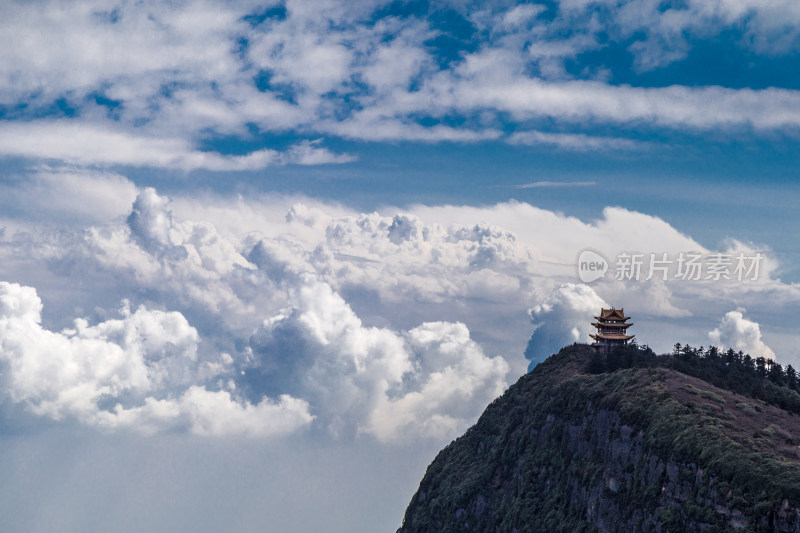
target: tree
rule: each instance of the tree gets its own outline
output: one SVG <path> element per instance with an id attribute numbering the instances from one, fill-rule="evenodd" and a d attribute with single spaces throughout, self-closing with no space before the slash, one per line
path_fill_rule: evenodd
<path id="1" fill-rule="evenodd" d="M 782 366 L 778 363 L 768 359 L 768 379 L 774 383 L 778 384 L 782 384 L 784 380 L 784 375 Z"/>
<path id="2" fill-rule="evenodd" d="M 767 360 L 762 356 L 760 356 L 755 359 L 755 370 L 757 375 L 763 378 L 767 376 Z"/>
<path id="3" fill-rule="evenodd" d="M 790 363 L 786 368 L 785 371 L 786 384 L 791 388 L 796 388 L 798 383 L 797 380 L 797 373 Z"/>
<path id="4" fill-rule="evenodd" d="M 710 360 L 710 361 L 714 361 L 716 362 L 719 358 L 719 352 L 717 347 L 712 345 L 713 346 L 710 346 L 706 352 L 706 358 Z"/>
<path id="5" fill-rule="evenodd" d="M 606 366 L 605 361 L 602 355 L 598 349 L 595 349 L 592 354 L 589 360 L 587 367 L 587 372 L 594 374 L 598 374 L 602 373 L 606 370 Z"/>

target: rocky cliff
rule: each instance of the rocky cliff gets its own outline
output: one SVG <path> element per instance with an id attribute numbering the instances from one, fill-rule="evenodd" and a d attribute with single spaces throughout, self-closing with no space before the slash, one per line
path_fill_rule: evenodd
<path id="1" fill-rule="evenodd" d="M 587 372 L 593 352 L 588 346 L 578 345 L 563 349 L 523 377 L 488 407 L 474 427 L 439 453 L 427 471 L 406 512 L 400 533 L 469 531 L 482 532 L 597 531 L 606 532 L 761 531 L 800 532 L 800 418 L 773 405 L 714 386 L 705 381 L 664 367 L 628 368 L 594 374 Z"/>

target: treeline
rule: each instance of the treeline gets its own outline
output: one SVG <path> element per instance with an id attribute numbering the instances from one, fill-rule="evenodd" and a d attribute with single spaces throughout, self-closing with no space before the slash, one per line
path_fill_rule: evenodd
<path id="1" fill-rule="evenodd" d="M 729 350 L 721 350 L 713 346 L 707 349 L 676 343 L 671 354 L 657 355 L 648 347 L 633 344 L 617 347 L 606 353 L 595 352 L 588 362 L 586 370 L 594 374 L 614 371 L 621 368 L 656 367 L 670 368 L 704 380 L 718 387 L 755 398 L 794 413 L 800 414 L 800 378 L 796 370 L 790 365 L 785 366 L 763 357 L 753 357 L 740 351 Z"/>

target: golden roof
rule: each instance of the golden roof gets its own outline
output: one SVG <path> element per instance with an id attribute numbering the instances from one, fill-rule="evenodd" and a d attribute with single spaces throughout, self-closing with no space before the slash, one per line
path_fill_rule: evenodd
<path id="1" fill-rule="evenodd" d="M 601 340 L 599 339 L 608 340 L 629 340 L 635 337 L 635 335 L 623 335 L 613 334 L 599 333 L 595 335 L 590 335 L 590 337 L 596 340 Z"/>
<path id="2" fill-rule="evenodd" d="M 623 329 L 631 326 L 635 323 L 616 323 L 600 322 L 596 322 L 591 324 L 593 326 L 597 328 L 601 327 L 606 328 L 621 328 Z"/>
<path id="3" fill-rule="evenodd" d="M 624 308 L 617 309 L 613 308 L 609 309 L 601 308 L 601 312 L 600 316 L 594 317 L 598 320 L 603 320 L 624 321 L 632 318 L 624 315 Z"/>

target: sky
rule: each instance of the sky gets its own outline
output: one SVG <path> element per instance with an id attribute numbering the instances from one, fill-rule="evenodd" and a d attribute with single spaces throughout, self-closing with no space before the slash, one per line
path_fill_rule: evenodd
<path id="1" fill-rule="evenodd" d="M 794 0 L 575 0 L 516 2 L 333 0 L 270 2 L 5 1 L 0 8 L 0 486 L 5 531 L 20 532 L 393 531 L 434 454 L 474 423 L 486 405 L 537 363 L 567 344 L 589 341 L 590 323 L 601 307 L 624 307 L 637 341 L 664 354 L 677 342 L 728 347 L 799 367 L 795 320 L 800 310 L 800 179 L 800 4 Z"/>

